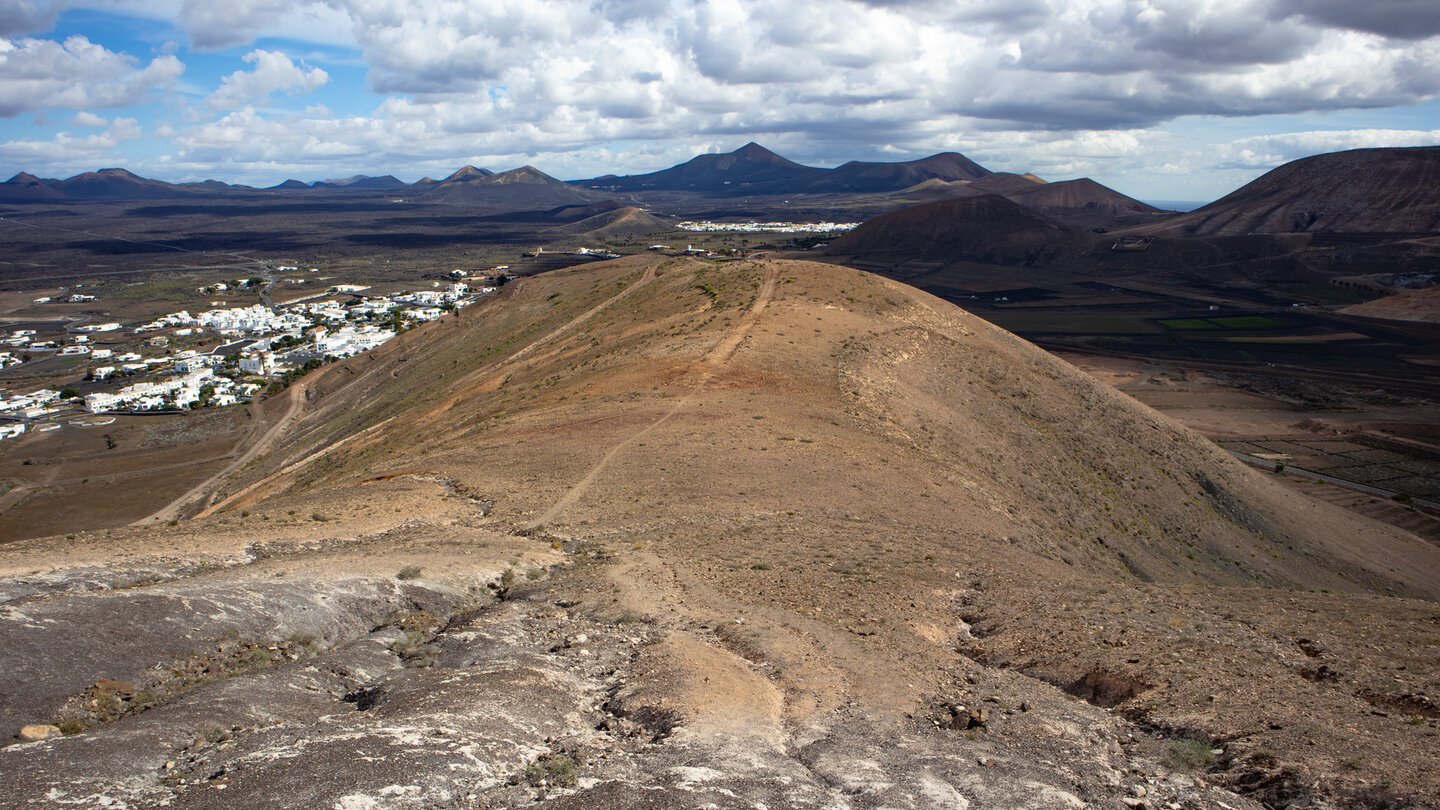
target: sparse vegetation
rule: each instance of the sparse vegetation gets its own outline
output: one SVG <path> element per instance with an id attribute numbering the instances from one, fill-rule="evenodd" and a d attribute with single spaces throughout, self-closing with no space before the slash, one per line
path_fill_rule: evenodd
<path id="1" fill-rule="evenodd" d="M 438 651 L 434 646 L 428 643 L 428 635 L 422 630 L 407 630 L 404 636 L 391 643 L 389 648 L 400 660 L 403 666 L 410 668 L 423 668 L 431 666 L 434 662 Z"/>
<path id="2" fill-rule="evenodd" d="M 540 786 L 571 787 L 576 784 L 577 778 L 578 762 L 574 757 L 565 755 L 551 755 L 542 758 L 528 765 L 524 773 L 524 779 L 530 786 Z"/>
<path id="3" fill-rule="evenodd" d="M 1217 762 L 1209 740 L 1198 738 L 1187 738 L 1174 741 L 1169 745 L 1162 759 L 1162 763 L 1173 770 L 1194 773 L 1205 772 Z"/>

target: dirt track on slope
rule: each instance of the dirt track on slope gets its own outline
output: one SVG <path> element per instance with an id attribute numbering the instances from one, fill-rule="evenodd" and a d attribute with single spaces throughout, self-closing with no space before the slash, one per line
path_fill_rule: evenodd
<path id="1" fill-rule="evenodd" d="M 666 422 L 691 403 L 694 397 L 732 357 L 740 344 L 749 334 L 765 307 L 773 297 L 779 276 L 778 268 L 772 264 L 767 268 L 765 278 L 745 316 L 730 328 L 713 348 L 703 356 L 697 366 L 699 370 L 692 380 L 681 379 L 676 385 L 689 390 L 670 409 L 657 419 L 615 445 L 573 486 L 553 505 L 526 527 L 532 530 L 552 522 L 573 505 L 620 452 Z"/>
<path id="2" fill-rule="evenodd" d="M 224 468 L 151 515 L 131 524 L 137 526 L 158 522 L 165 522 L 181 516 L 193 503 L 207 497 L 213 498 L 215 488 L 228 476 L 235 471 L 242 468 L 256 458 L 272 449 L 282 433 L 300 413 L 305 401 L 305 382 L 293 384 L 288 390 L 290 405 L 283 415 L 251 446 Z M 207 514 L 212 506 L 208 502 L 201 507 L 199 514 Z"/>

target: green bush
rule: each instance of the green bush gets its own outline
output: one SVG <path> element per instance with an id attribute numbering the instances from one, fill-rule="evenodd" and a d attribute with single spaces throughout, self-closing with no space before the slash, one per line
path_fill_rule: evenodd
<path id="1" fill-rule="evenodd" d="M 1193 773 L 1206 771 L 1217 762 L 1209 741 L 1205 739 L 1191 738 L 1172 742 L 1162 760 L 1162 764 L 1173 770 Z"/>
<path id="2" fill-rule="evenodd" d="M 577 763 L 573 757 L 566 756 L 542 758 L 527 766 L 524 776 L 526 782 L 532 786 L 536 786 L 542 783 L 555 786 L 568 787 L 575 786 L 577 779 L 576 773 Z"/>

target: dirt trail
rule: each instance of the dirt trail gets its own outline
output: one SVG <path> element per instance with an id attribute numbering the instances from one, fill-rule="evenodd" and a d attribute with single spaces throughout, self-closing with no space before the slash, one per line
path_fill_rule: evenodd
<path id="1" fill-rule="evenodd" d="M 630 295 L 655 278 L 655 265 L 649 265 L 638 279 L 614 295 L 580 314 L 548 333 L 523 346 L 514 353 L 493 366 L 483 368 L 472 373 L 469 378 L 459 380 L 454 387 L 456 393 L 442 400 L 424 415 L 427 420 L 447 411 L 473 390 L 500 381 L 510 372 L 511 366 L 528 355 L 538 347 L 552 341 L 576 328 L 607 308 Z"/>
<path id="2" fill-rule="evenodd" d="M 18 505 L 28 498 L 32 493 L 40 491 L 55 484 L 59 475 L 60 466 L 53 466 L 44 479 L 19 485 L 0 496 L 0 512 Z"/>
<path id="3" fill-rule="evenodd" d="M 197 513 L 195 517 L 205 517 L 231 505 L 271 483 L 340 448 L 348 445 L 381 429 L 393 421 L 395 417 L 390 417 L 360 432 L 326 445 L 296 461 L 290 463 L 273 473 L 251 483 L 218 502 L 212 503 Z"/>
<path id="4" fill-rule="evenodd" d="M 273 448 L 281 433 L 298 415 L 304 402 L 304 384 L 291 387 L 291 407 L 263 437 L 243 455 L 218 473 L 192 489 L 156 513 L 131 525 L 139 525 L 173 519 L 187 506 L 210 492 L 226 476 L 247 464 L 253 459 Z M 651 266 L 634 282 L 621 291 L 526 345 L 494 367 L 483 370 L 488 376 L 498 379 L 508 372 L 507 368 L 538 347 L 572 330 L 655 278 L 655 268 Z M 210 514 L 263 486 L 267 483 L 312 461 L 363 435 L 367 435 L 391 420 L 387 419 L 362 433 L 325 447 L 248 486 L 216 503 L 207 503 L 195 516 L 202 517 Z M 464 394 L 457 394 L 431 409 L 428 415 L 433 416 L 450 409 Z M 460 390 L 468 390 L 468 386 L 462 386 Z"/>
<path id="5" fill-rule="evenodd" d="M 858 701 L 865 708 L 854 708 L 874 721 L 894 720 L 913 708 L 915 698 L 914 676 L 896 662 L 876 655 L 855 635 L 828 622 L 766 604 L 763 597 L 739 602 L 707 571 L 677 563 L 677 556 L 649 547 L 633 548 L 616 547 L 615 559 L 606 575 L 620 606 L 635 614 L 657 616 L 681 632 L 744 659 L 768 662 L 769 666 L 755 668 L 783 697 L 773 717 L 756 717 L 742 705 L 729 707 L 734 722 L 765 728 L 774 721 L 791 737 L 807 738 L 829 723 L 828 715 L 839 707 Z M 690 656 L 675 656 L 669 663 L 675 671 L 702 669 L 707 662 Z M 728 684 L 712 670 L 703 673 L 710 689 L 723 693 Z M 744 624 L 735 623 L 736 616 L 744 616 Z"/>
<path id="6" fill-rule="evenodd" d="M 593 317 L 616 302 L 630 295 L 655 277 L 655 265 L 649 265 L 645 270 L 641 277 L 618 293 L 577 316 L 546 335 L 526 345 L 501 363 L 502 366 L 517 361 L 525 356 L 533 349 L 562 335 Z"/>
<path id="7" fill-rule="evenodd" d="M 760 314 L 774 295 L 779 275 L 778 267 L 772 264 L 767 267 L 765 277 L 750 308 L 700 360 L 698 374 L 687 392 L 656 420 L 613 446 L 595 465 L 552 506 L 538 518 L 527 525 L 530 530 L 551 523 L 574 504 L 619 453 L 665 423 L 689 404 L 724 364 L 728 362 L 758 320 Z"/>
<path id="8" fill-rule="evenodd" d="M 131 524 L 133 526 L 140 526 L 156 522 L 163 522 L 177 518 L 186 506 L 210 494 L 220 481 L 274 446 L 280 434 L 294 419 L 299 413 L 305 400 L 304 394 L 307 386 L 303 383 L 298 383 L 290 387 L 290 408 L 252 446 L 217 473 L 189 490 L 153 514 Z M 200 515 L 208 513 L 209 507 L 201 510 Z"/>

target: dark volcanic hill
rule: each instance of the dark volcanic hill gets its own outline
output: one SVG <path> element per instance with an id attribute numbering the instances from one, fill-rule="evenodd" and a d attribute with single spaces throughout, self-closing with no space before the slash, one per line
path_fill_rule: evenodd
<path id="1" fill-rule="evenodd" d="M 492 176 L 496 173 L 488 169 L 480 168 L 470 165 L 465 165 L 440 181 L 429 181 L 431 182 L 450 183 L 471 182 L 481 180 L 486 177 Z"/>
<path id="2" fill-rule="evenodd" d="M 1004 196 L 1025 207 L 1040 214 L 1071 224 L 1104 224 L 1109 225 L 1137 221 L 1150 221 L 1167 213 L 1111 189 L 1088 178 L 1080 179 L 1050 183 L 1033 183 L 1028 187 L 1022 187 Z"/>
<path id="3" fill-rule="evenodd" d="M 775 188 L 796 188 L 815 178 L 821 170 L 796 163 L 752 142 L 730 153 L 700 155 L 674 167 L 652 173 L 619 177 L 613 175 L 575 182 L 588 187 L 625 191 L 668 190 L 693 191 L 711 194 L 752 194 Z"/>
<path id="4" fill-rule="evenodd" d="M 264 406 L 275 420 L 249 461 L 197 497 L 198 517 L 11 543 L 0 558 L 0 720 L 6 733 L 61 722 L 70 735 L 0 748 L 0 796 L 18 806 L 323 807 L 785 808 L 1148 807 L 1259 810 L 1265 806 L 1424 806 L 1440 789 L 1432 684 L 1440 656 L 1440 548 L 1288 489 L 1194 434 L 1018 338 L 914 288 L 852 269 L 804 262 L 728 261 L 645 255 L 518 279 L 484 301 L 306 376 Z"/>
<path id="5" fill-rule="evenodd" d="M 884 257 L 972 262 L 1005 265 L 1031 265 L 1070 249 L 1079 240 L 1073 231 L 1017 203 L 996 195 L 981 195 L 918 205 L 870 219 L 830 244 L 825 251 L 827 255 L 873 259 Z"/>
<path id="6" fill-rule="evenodd" d="M 55 183 L 53 187 L 69 199 L 82 200 L 132 199 L 159 199 L 186 196 L 187 192 L 169 183 L 140 177 L 122 168 L 110 168 L 78 175 Z"/>
<path id="7" fill-rule="evenodd" d="M 1012 198 L 1048 184 L 1034 175 L 1004 172 L 994 172 L 974 181 L 969 187 L 980 193 L 989 193 Z"/>
<path id="8" fill-rule="evenodd" d="M 110 201 L 176 199 L 223 196 L 254 191 L 251 187 L 232 185 L 214 180 L 177 184 L 141 177 L 121 168 L 109 168 L 94 172 L 84 173 L 62 180 L 42 179 L 26 173 L 19 174 L 0 186 L 0 199 L 15 201 L 53 201 L 66 200 L 103 202 Z"/>
<path id="9" fill-rule="evenodd" d="M 347 185 L 348 188 L 374 190 L 393 190 L 407 188 L 407 184 L 392 175 L 385 175 L 376 177 L 365 177 L 357 180 Z"/>
<path id="10" fill-rule="evenodd" d="M 377 176 L 357 175 L 348 178 L 316 182 L 312 187 L 318 189 L 377 190 L 392 190 L 408 188 L 407 184 L 392 175 Z"/>
<path id="11" fill-rule="evenodd" d="M 1217 201 L 1167 222 L 1163 230 L 1190 235 L 1225 235 L 1309 233 L 1432 233 L 1440 231 L 1440 147 L 1366 149 L 1324 154 L 1297 160 L 1279 167 Z"/>
<path id="12" fill-rule="evenodd" d="M 208 195 L 219 195 L 240 192 L 255 191 L 253 187 L 242 185 L 234 185 L 211 179 L 202 181 L 176 184 L 175 189 L 195 192 Z"/>
<path id="13" fill-rule="evenodd" d="M 602 214 L 626 208 L 623 204 L 613 200 L 605 200 L 600 202 L 580 205 L 570 205 L 560 206 L 541 213 L 537 218 L 560 223 L 572 223 Z"/>
<path id="14" fill-rule="evenodd" d="M 569 234 L 596 237 L 627 237 L 675 230 L 675 226 L 636 207 L 626 206 L 602 212 L 549 230 L 546 234 Z"/>
<path id="15" fill-rule="evenodd" d="M 64 199 L 65 195 L 53 186 L 57 181 L 39 178 L 29 173 L 21 172 L 0 185 L 0 201 L 15 202 L 29 202 L 52 201 Z"/>
<path id="16" fill-rule="evenodd" d="M 611 175 L 575 182 L 586 187 L 629 192 L 662 191 L 685 191 L 724 197 L 759 195 L 866 193 L 895 191 L 932 179 L 948 181 L 971 180 L 990 174 L 987 170 L 958 153 L 943 153 L 912 161 L 890 163 L 853 161 L 833 169 L 816 168 L 796 163 L 752 142 L 731 153 L 700 155 L 682 164 L 653 173 L 620 177 Z"/>
<path id="17" fill-rule="evenodd" d="M 959 153 L 943 153 L 913 161 L 889 163 L 852 161 L 829 171 L 803 187 L 805 192 L 880 192 L 906 188 L 931 179 L 946 181 L 975 180 L 988 176 L 990 172 Z"/>
<path id="18" fill-rule="evenodd" d="M 528 166 L 500 173 L 490 173 L 467 166 L 444 180 L 424 188 L 415 197 L 418 201 L 472 204 L 512 211 L 544 209 L 569 205 L 584 205 L 605 200 L 604 195 L 560 181 L 532 167 Z"/>

